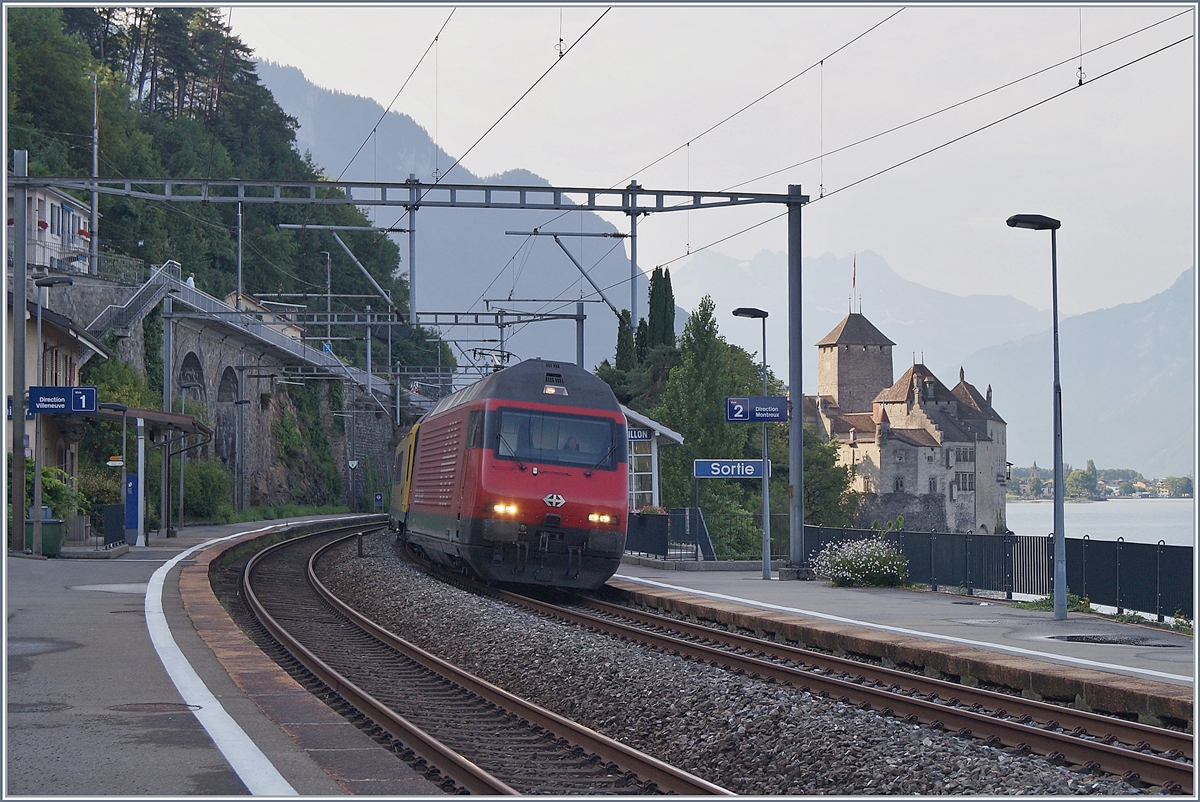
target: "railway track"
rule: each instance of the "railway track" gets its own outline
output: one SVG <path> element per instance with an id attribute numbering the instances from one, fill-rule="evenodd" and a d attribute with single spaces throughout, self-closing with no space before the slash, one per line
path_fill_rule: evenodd
<path id="1" fill-rule="evenodd" d="M 789 684 L 815 694 L 969 737 L 977 737 L 994 746 L 1005 747 L 1111 773 L 1171 791 L 1190 793 L 1194 790 L 1193 737 L 1188 734 L 926 677 L 736 634 L 585 597 L 576 597 L 570 607 L 498 589 L 497 595 L 519 605 L 601 632 L 651 646 L 688 659 L 704 661 L 743 675 Z"/>
<path id="2" fill-rule="evenodd" d="M 566 793 L 721 795 L 730 792 L 518 698 L 377 627 L 342 603 L 318 580 L 314 567 L 324 550 L 363 533 L 361 527 L 352 531 L 345 528 L 289 540 L 264 549 L 247 562 L 242 581 L 245 602 L 265 628 L 299 663 L 414 754 L 417 765 L 432 766 L 460 790 L 491 795 Z"/>

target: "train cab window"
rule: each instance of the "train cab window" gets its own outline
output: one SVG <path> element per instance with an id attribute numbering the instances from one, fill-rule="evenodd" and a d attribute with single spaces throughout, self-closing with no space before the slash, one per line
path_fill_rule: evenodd
<path id="1" fill-rule="evenodd" d="M 600 470 L 613 470 L 625 457 L 614 421 L 608 419 L 533 410 L 501 409 L 497 414 L 498 420 L 492 442 L 497 457 L 518 459 L 532 462 L 571 465 Z"/>

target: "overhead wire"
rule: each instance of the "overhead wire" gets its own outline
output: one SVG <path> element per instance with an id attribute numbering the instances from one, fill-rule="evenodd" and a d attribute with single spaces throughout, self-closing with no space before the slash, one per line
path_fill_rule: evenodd
<path id="1" fill-rule="evenodd" d="M 613 185 L 623 184 L 710 133 L 772 95 L 801 77 L 828 59 L 844 50 L 895 17 L 906 9 L 902 7 L 885 18 L 841 45 L 818 61 L 813 63 L 782 83 L 728 115 L 699 134 L 690 138 L 686 143 L 682 144 Z"/>
<path id="2" fill-rule="evenodd" d="M 825 194 L 820 198 L 810 201 L 805 205 L 810 206 L 851 188 L 891 171 L 997 125 L 1033 109 L 1064 96 L 1085 86 L 1089 86 L 1102 79 L 1187 41 L 1193 38 L 1191 34 L 1136 58 L 1099 75 L 1083 84 L 1077 84 L 963 134 Z M 785 211 L 700 247 L 691 253 L 697 253 L 786 216 Z M 690 254 L 683 254 L 659 265 L 664 267 L 687 257 Z M 629 279 L 624 279 L 604 289 L 618 286 Z"/>
<path id="3" fill-rule="evenodd" d="M 729 186 L 720 191 L 730 191 L 816 161 L 826 155 L 833 155 L 911 126 L 1013 86 L 1074 61 L 1080 55 L 1074 55 L 1043 68 L 942 108 L 834 149 L 787 166 Z M 1092 48 L 1081 55 L 1089 55 L 1177 18 L 1191 11 L 1185 10 Z"/>

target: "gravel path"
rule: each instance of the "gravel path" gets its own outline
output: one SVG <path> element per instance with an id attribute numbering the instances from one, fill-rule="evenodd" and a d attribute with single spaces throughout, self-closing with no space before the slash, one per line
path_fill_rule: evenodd
<path id="1" fill-rule="evenodd" d="M 1079 773 L 1034 757 L 1015 755 L 972 740 L 916 726 L 789 688 L 735 675 L 542 618 L 495 600 L 480 598 L 432 580 L 402 561 L 389 535 L 364 537 L 364 558 L 358 558 L 352 545 L 325 563 L 323 580 L 343 599 L 396 634 L 520 696 L 740 794 L 1028 794 L 1136 794 L 1140 791 L 1122 780 Z"/>

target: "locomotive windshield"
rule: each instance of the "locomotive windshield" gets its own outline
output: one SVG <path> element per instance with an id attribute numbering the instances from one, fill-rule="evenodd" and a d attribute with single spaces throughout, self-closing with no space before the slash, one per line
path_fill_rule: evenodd
<path id="1" fill-rule="evenodd" d="M 618 432 L 616 423 L 609 419 L 522 409 L 500 409 L 495 415 L 490 444 L 497 457 L 541 463 L 561 464 L 597 470 L 613 470 L 625 457 L 623 432 Z"/>

